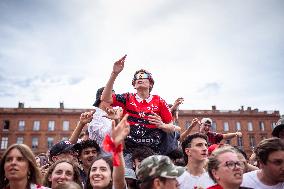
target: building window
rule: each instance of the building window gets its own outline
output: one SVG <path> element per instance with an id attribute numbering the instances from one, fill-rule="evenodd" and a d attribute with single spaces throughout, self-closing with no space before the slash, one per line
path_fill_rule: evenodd
<path id="1" fill-rule="evenodd" d="M 38 137 L 32 137 L 32 149 L 37 149 L 38 147 Z"/>
<path id="2" fill-rule="evenodd" d="M 271 125 L 272 130 L 275 128 L 276 124 L 275 122 L 272 122 Z"/>
<path id="3" fill-rule="evenodd" d="M 7 149 L 8 145 L 8 137 L 2 137 L 1 142 L 1 149 Z"/>
<path id="4" fill-rule="evenodd" d="M 215 132 L 216 132 L 217 128 L 217 125 L 215 121 L 213 121 L 211 127 L 212 131 Z"/>
<path id="5" fill-rule="evenodd" d="M 8 131 L 10 126 L 10 121 L 8 120 L 4 120 L 3 123 L 3 131 Z"/>
<path id="6" fill-rule="evenodd" d="M 242 148 L 243 146 L 243 141 L 242 137 L 237 137 L 237 146 Z"/>
<path id="7" fill-rule="evenodd" d="M 229 131 L 229 123 L 228 122 L 224 122 L 224 131 Z"/>
<path id="8" fill-rule="evenodd" d="M 248 122 L 248 131 L 253 131 L 253 126 L 252 122 Z"/>
<path id="9" fill-rule="evenodd" d="M 225 141 L 227 142 L 225 143 L 230 145 L 231 144 L 231 140 L 229 139 L 228 139 Z"/>
<path id="10" fill-rule="evenodd" d="M 240 122 L 236 122 L 236 131 L 241 131 L 241 126 Z"/>
<path id="11" fill-rule="evenodd" d="M 249 139 L 250 147 L 253 148 L 255 147 L 255 137 L 253 135 L 249 135 Z"/>
<path id="12" fill-rule="evenodd" d="M 19 144 L 23 144 L 24 142 L 24 138 L 22 137 L 17 137 L 17 142 L 15 143 Z"/>
<path id="13" fill-rule="evenodd" d="M 54 144 L 54 138 L 52 137 L 48 137 L 47 140 L 47 146 L 49 150 Z"/>
<path id="14" fill-rule="evenodd" d="M 191 121 L 187 120 L 185 122 L 185 129 L 188 129 L 190 127 L 191 123 Z"/>
<path id="15" fill-rule="evenodd" d="M 39 131 L 40 129 L 40 121 L 34 121 L 33 127 L 33 131 Z"/>
<path id="16" fill-rule="evenodd" d="M 65 141 L 69 140 L 69 138 L 67 137 L 62 137 L 62 140 Z"/>
<path id="17" fill-rule="evenodd" d="M 54 131 L 55 125 L 55 121 L 49 121 L 48 124 L 48 131 Z"/>
<path id="18" fill-rule="evenodd" d="M 69 131 L 69 121 L 63 121 L 63 131 Z"/>
<path id="19" fill-rule="evenodd" d="M 263 121 L 260 121 L 259 123 L 259 127 L 260 131 L 264 131 L 265 130 L 265 126 Z"/>
<path id="20" fill-rule="evenodd" d="M 24 120 L 20 120 L 18 123 L 18 130 L 20 131 L 24 131 L 25 129 L 25 121 Z"/>

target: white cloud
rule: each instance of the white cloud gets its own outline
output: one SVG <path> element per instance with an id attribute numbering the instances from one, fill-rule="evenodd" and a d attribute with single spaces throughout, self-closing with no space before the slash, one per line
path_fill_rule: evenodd
<path id="1" fill-rule="evenodd" d="M 131 84 L 132 76 L 136 69 L 145 68 L 151 71 L 156 82 L 153 92 L 162 95 L 170 104 L 179 96 L 185 97 L 185 103 L 182 108 L 197 109 L 210 109 L 213 104 L 219 108 L 236 109 L 243 105 L 264 110 L 279 110 L 283 113 L 283 85 L 281 72 L 284 68 L 283 63 L 284 36 L 283 1 L 277 0 L 268 2 L 252 0 L 248 2 L 240 1 L 152 1 L 148 0 L 142 1 L 125 0 L 121 1 L 93 1 L 89 0 L 81 1 L 40 1 L 28 0 L 21 2 L 12 0 L 0 2 L 0 38 L 1 42 L 0 51 L 1 75 L 0 84 L 1 88 L 0 101 L 2 106 L 15 106 L 20 99 L 30 106 L 58 107 L 59 101 L 64 101 L 67 107 L 86 107 L 91 105 L 95 97 L 96 90 L 105 84 L 111 71 L 113 62 L 128 53 L 125 69 L 114 84 L 117 92 L 133 91 Z"/>

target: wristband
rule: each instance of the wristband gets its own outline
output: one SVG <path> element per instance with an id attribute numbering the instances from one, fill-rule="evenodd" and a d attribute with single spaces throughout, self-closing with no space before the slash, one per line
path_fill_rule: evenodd
<path id="1" fill-rule="evenodd" d="M 106 152 L 111 152 L 113 155 L 113 166 L 118 166 L 120 165 L 119 154 L 121 151 L 122 153 L 123 148 L 122 144 L 119 144 L 116 148 L 114 143 L 113 140 L 109 137 L 111 136 L 107 135 L 106 136 L 103 142 L 103 147 Z"/>

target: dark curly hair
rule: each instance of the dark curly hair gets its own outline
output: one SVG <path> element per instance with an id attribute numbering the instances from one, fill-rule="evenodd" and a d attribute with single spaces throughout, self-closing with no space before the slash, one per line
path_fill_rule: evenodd
<path id="1" fill-rule="evenodd" d="M 80 156 L 83 150 L 87 148 L 95 148 L 99 155 L 101 151 L 101 150 L 99 146 L 95 140 L 88 139 L 90 140 L 86 140 L 79 143 L 75 144 L 74 148 L 77 153 L 78 151 L 78 155 Z"/>
<path id="2" fill-rule="evenodd" d="M 151 73 L 148 71 L 144 69 L 139 69 L 141 70 L 137 70 L 134 74 L 132 81 L 132 84 L 134 87 L 136 79 L 136 75 L 140 72 L 148 74 L 150 83 L 151 84 L 150 88 L 150 92 L 151 92 L 154 85 L 154 80 Z"/>

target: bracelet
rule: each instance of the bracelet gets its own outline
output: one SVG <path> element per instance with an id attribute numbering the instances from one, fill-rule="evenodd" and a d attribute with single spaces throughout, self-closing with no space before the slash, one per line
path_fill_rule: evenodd
<path id="1" fill-rule="evenodd" d="M 123 151 L 123 147 L 122 144 L 119 144 L 116 148 L 114 143 L 113 141 L 109 135 L 106 135 L 106 136 L 103 142 L 103 147 L 106 152 L 111 152 L 113 155 L 113 166 L 118 166 L 120 165 L 119 154 L 120 153 Z"/>

